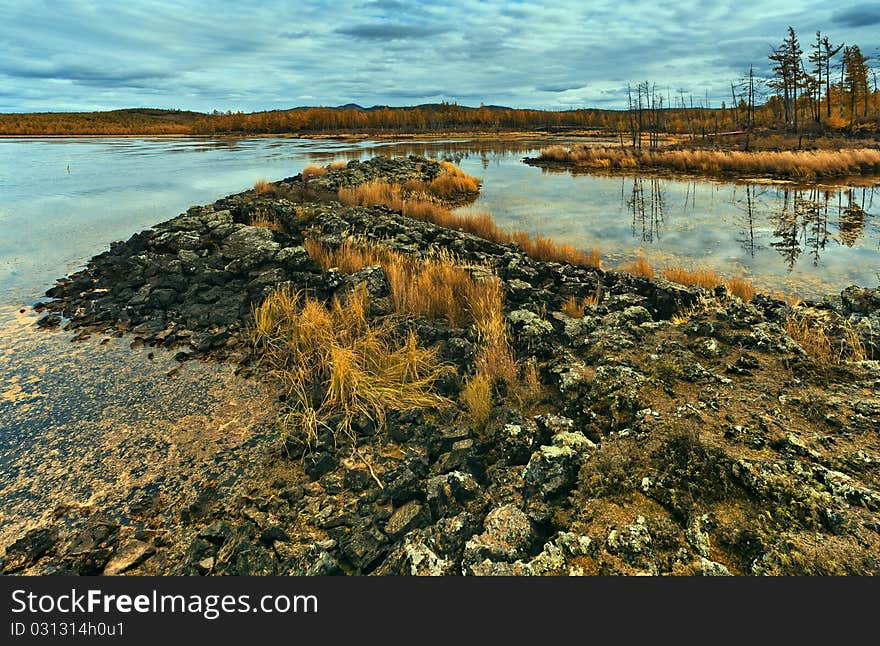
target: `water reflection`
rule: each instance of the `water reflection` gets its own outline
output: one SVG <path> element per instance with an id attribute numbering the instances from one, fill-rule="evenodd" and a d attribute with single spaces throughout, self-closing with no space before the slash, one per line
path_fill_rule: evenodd
<path id="1" fill-rule="evenodd" d="M 876 187 L 852 187 L 836 190 L 825 187 L 796 188 L 763 184 L 737 184 L 729 193 L 729 204 L 741 214 L 736 218 L 738 229 L 736 240 L 748 257 L 754 258 L 767 247 L 775 250 L 789 274 L 804 259 L 817 269 L 821 266 L 824 253 L 833 245 L 854 248 L 860 245 L 868 222 L 873 222 L 876 214 L 872 212 Z M 631 238 L 638 244 L 659 244 L 668 212 L 681 213 L 691 226 L 717 227 L 718 223 L 697 210 L 697 196 L 700 191 L 697 182 L 678 182 L 648 177 L 628 177 L 620 180 L 620 208 L 629 214 L 631 221 Z M 709 207 L 719 210 L 715 200 L 725 198 L 723 190 L 715 190 L 710 194 Z M 680 210 L 673 206 L 677 195 L 683 201 Z M 762 237 L 769 238 L 763 245 Z"/>

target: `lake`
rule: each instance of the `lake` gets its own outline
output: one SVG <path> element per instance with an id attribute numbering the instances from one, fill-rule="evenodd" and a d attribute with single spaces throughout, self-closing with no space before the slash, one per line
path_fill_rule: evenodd
<path id="1" fill-rule="evenodd" d="M 60 502 L 83 505 L 123 499 L 137 489 L 176 478 L 189 471 L 212 475 L 225 456 L 239 452 L 267 423 L 251 402 L 263 395 L 256 384 L 232 377 L 230 367 L 190 361 L 179 367 L 167 351 L 129 347 L 130 339 L 89 339 L 71 344 L 69 332 L 37 330 L 29 307 L 61 276 L 77 269 L 113 242 L 176 215 L 189 207 L 249 188 L 259 178 L 276 180 L 296 174 L 305 164 L 364 158 L 379 154 L 416 154 L 453 159 L 466 171 L 483 179 L 482 193 L 471 209 L 489 211 L 502 226 L 557 238 L 584 248 L 598 247 L 608 268 L 642 253 L 659 269 L 666 265 L 707 266 L 723 275 L 746 274 L 764 289 L 817 297 L 854 283 L 873 287 L 880 279 L 880 192 L 871 187 L 806 187 L 552 173 L 521 163 L 549 142 L 536 139 L 379 142 L 287 139 L 75 138 L 71 139 L 0 140 L 0 513 L 4 520 L 0 541 L 13 535 Z"/>
<path id="2" fill-rule="evenodd" d="M 259 178 L 275 180 L 295 174 L 306 164 L 369 157 L 378 154 L 419 154 L 453 159 L 468 172 L 483 178 L 482 194 L 471 209 L 489 211 L 502 226 L 558 238 L 581 247 L 599 247 L 607 268 L 631 258 L 640 250 L 658 269 L 668 265 L 713 267 L 722 275 L 742 274 L 752 277 L 761 288 L 815 298 L 853 284 L 874 285 L 880 278 L 880 192 L 874 187 L 797 187 L 785 185 L 698 181 L 632 176 L 619 177 L 549 172 L 520 163 L 523 157 L 534 155 L 547 141 L 525 139 L 510 141 L 463 140 L 394 142 L 313 140 L 273 138 L 207 140 L 172 138 L 86 139 L 0 140 L 0 303 L 32 303 L 59 276 L 74 270 L 110 243 L 178 214 L 190 206 L 248 188 Z"/>

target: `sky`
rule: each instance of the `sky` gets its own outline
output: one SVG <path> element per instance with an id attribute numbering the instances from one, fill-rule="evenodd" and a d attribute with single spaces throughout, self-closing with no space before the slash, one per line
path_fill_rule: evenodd
<path id="1" fill-rule="evenodd" d="M 0 112 L 103 110 L 128 107 L 236 111 L 280 109 L 306 105 L 411 105 L 438 101 L 550 109 L 626 107 L 626 84 L 648 81 L 673 96 L 681 89 L 716 106 L 730 97 L 730 81 L 741 78 L 753 63 L 758 74 L 767 74 L 769 51 L 783 39 L 788 25 L 795 27 L 805 51 L 819 28 L 836 43 L 858 44 L 864 54 L 880 57 L 880 2 L 830 2 L 826 0 L 655 2 L 620 0 L 562 0 L 554 2 L 459 0 L 432 2 L 315 0 L 306 2 L 164 1 L 5 0 L 0 6 Z"/>

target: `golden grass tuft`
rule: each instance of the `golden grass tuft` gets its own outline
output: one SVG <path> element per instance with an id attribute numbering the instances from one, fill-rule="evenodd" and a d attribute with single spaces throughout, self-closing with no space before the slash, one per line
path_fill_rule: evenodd
<path id="1" fill-rule="evenodd" d="M 492 385 L 489 378 L 485 375 L 478 373 L 467 380 L 461 394 L 461 399 L 475 427 L 479 429 L 485 428 L 489 418 L 492 407 Z"/>
<path id="2" fill-rule="evenodd" d="M 257 209 L 249 214 L 248 219 L 250 226 L 254 226 L 263 227 L 278 232 L 283 231 L 283 227 L 277 217 L 268 213 L 262 209 Z"/>
<path id="3" fill-rule="evenodd" d="M 730 293 L 748 303 L 755 295 L 756 291 L 752 282 L 747 278 L 739 276 L 734 276 L 727 279 L 726 284 L 727 289 Z"/>
<path id="4" fill-rule="evenodd" d="M 348 162 L 344 160 L 338 160 L 329 164 L 327 167 L 328 170 L 339 170 L 347 167 Z"/>
<path id="5" fill-rule="evenodd" d="M 789 310 L 785 326 L 786 332 L 807 354 L 814 361 L 821 364 L 839 364 L 845 361 L 861 361 L 867 358 L 867 350 L 858 333 L 847 320 L 842 320 L 835 326 L 837 334 L 833 335 L 829 334 L 831 328 L 823 325 L 820 321 L 812 320 L 806 315 Z"/>
<path id="6" fill-rule="evenodd" d="M 282 384 L 286 392 L 285 410 L 280 420 L 283 432 L 299 434 L 310 445 L 314 444 L 322 427 L 353 438 L 352 421 L 363 415 L 382 427 L 389 410 L 404 411 L 441 405 L 446 401 L 431 391 L 434 383 L 447 369 L 438 360 L 436 348 L 423 348 L 412 333 L 402 340 L 390 325 L 372 323 L 367 318 L 368 299 L 365 289 L 354 291 L 343 303 L 335 298 L 330 306 L 287 289 L 279 289 L 272 292 L 253 313 L 252 341 L 261 361 Z"/>
<path id="7" fill-rule="evenodd" d="M 668 267 L 663 269 L 661 273 L 662 277 L 673 282 L 686 286 L 691 286 L 695 285 L 707 289 L 713 289 L 718 285 L 722 284 L 722 280 L 714 270 L 701 268 L 695 269 L 688 269 L 680 267 Z"/>
<path id="8" fill-rule="evenodd" d="M 654 277 L 654 271 L 650 263 L 644 258 L 643 254 L 639 251 L 635 260 L 628 262 L 621 266 L 621 270 L 636 276 L 645 278 L 651 281 Z"/>
<path id="9" fill-rule="evenodd" d="M 254 182 L 254 191 L 259 194 L 265 194 L 270 192 L 274 189 L 272 185 L 267 179 L 261 178 Z"/>
<path id="10" fill-rule="evenodd" d="M 309 164 L 304 167 L 301 173 L 301 178 L 303 181 L 307 181 L 314 177 L 318 177 L 322 176 L 327 173 L 327 168 L 321 166 Z"/>
<path id="11" fill-rule="evenodd" d="M 587 308 L 598 304 L 598 299 L 595 295 L 591 295 L 579 300 L 572 294 L 562 305 L 562 311 L 568 316 L 572 318 L 583 318 L 584 315 Z"/>

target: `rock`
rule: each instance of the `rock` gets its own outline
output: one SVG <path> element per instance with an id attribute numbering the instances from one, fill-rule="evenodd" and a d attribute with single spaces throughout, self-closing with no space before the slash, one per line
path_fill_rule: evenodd
<path id="1" fill-rule="evenodd" d="M 279 250 L 276 255 L 275 260 L 290 270 L 308 270 L 311 266 L 313 262 L 305 248 L 301 246 L 286 247 Z"/>
<path id="2" fill-rule="evenodd" d="M 215 561 L 214 557 L 207 557 L 197 562 L 197 569 L 198 573 L 202 575 L 206 575 L 210 573 L 214 566 Z"/>
<path id="3" fill-rule="evenodd" d="M 497 431 L 494 438 L 502 457 L 508 465 L 519 465 L 527 463 L 531 455 L 533 447 L 538 435 L 537 425 L 530 419 L 517 424 L 507 424 Z"/>
<path id="4" fill-rule="evenodd" d="M 199 532 L 197 536 L 219 546 L 222 545 L 231 534 L 231 528 L 225 521 L 217 521 L 216 522 L 206 527 Z"/>
<path id="5" fill-rule="evenodd" d="M 139 540 L 131 539 L 118 548 L 103 570 L 103 575 L 108 576 L 115 576 L 135 568 L 146 560 L 156 552 L 155 547 L 149 544 Z"/>
<path id="6" fill-rule="evenodd" d="M 438 555 L 430 546 L 431 539 L 422 532 L 412 532 L 405 537 L 403 544 L 394 550 L 377 570 L 375 574 L 383 576 L 447 576 L 455 573 L 453 569 L 455 563 Z"/>
<path id="7" fill-rule="evenodd" d="M 615 529 L 611 530 L 607 538 L 605 547 L 608 552 L 619 556 L 628 564 L 632 566 L 645 569 L 652 574 L 657 574 L 659 570 L 654 558 L 652 537 L 647 527 L 645 518 L 639 515 L 635 522 L 626 526 L 620 533 Z"/>
<path id="8" fill-rule="evenodd" d="M 303 468 L 307 475 L 313 480 L 317 480 L 326 474 L 336 469 L 339 464 L 338 458 L 329 451 L 323 451 L 309 454 L 304 457 L 304 463 Z"/>
<path id="9" fill-rule="evenodd" d="M 429 478 L 426 484 L 426 498 L 434 518 L 440 518 L 457 515 L 466 510 L 466 503 L 477 498 L 481 490 L 478 484 L 471 475 L 457 471 Z"/>
<path id="10" fill-rule="evenodd" d="M 27 532 L 23 537 L 6 547 L 5 563 L 3 565 L 3 573 L 8 574 L 20 571 L 33 565 L 42 557 L 52 551 L 59 539 L 59 531 L 54 528 L 39 528 Z"/>
<path id="11" fill-rule="evenodd" d="M 221 252 L 223 256 L 231 260 L 249 257 L 267 259 L 273 256 L 279 249 L 279 245 L 274 240 L 273 232 L 266 227 L 244 226 L 226 237 L 221 246 Z"/>
<path id="12" fill-rule="evenodd" d="M 465 566 L 479 563 L 486 559 L 494 561 L 505 561 L 510 563 L 527 555 L 534 545 L 537 535 L 528 517 L 514 505 L 504 505 L 489 512 L 484 521 L 484 531 L 467 542 L 464 549 L 463 562 Z"/>
<path id="13" fill-rule="evenodd" d="M 708 518 L 704 515 L 701 517 L 695 518 L 691 520 L 685 533 L 685 537 L 687 541 L 694 550 L 700 557 L 709 558 L 710 554 L 710 544 L 709 535 L 702 530 L 702 525 Z"/>
<path id="14" fill-rule="evenodd" d="M 397 540 L 412 530 L 423 526 L 427 524 L 428 518 L 425 510 L 419 502 L 415 501 L 410 501 L 395 510 L 391 517 L 385 525 L 385 532 L 392 541 Z"/>
<path id="15" fill-rule="evenodd" d="M 555 333 L 552 325 L 549 321 L 542 319 L 535 313 L 521 308 L 508 314 L 507 318 L 518 346 L 523 349 L 542 355 L 546 354 L 552 345 L 552 340 Z"/>
<path id="16" fill-rule="evenodd" d="M 880 288 L 863 288 L 853 285 L 848 287 L 841 292 L 841 297 L 844 313 L 849 314 L 858 314 L 865 315 L 880 311 Z"/>
<path id="17" fill-rule="evenodd" d="M 62 318 L 57 314 L 51 313 L 45 315 L 37 320 L 36 324 L 38 327 L 46 329 L 56 327 L 61 323 Z"/>
<path id="18" fill-rule="evenodd" d="M 356 568 L 363 574 L 388 551 L 388 541 L 384 534 L 377 529 L 371 520 L 367 519 L 352 529 L 348 535 L 341 541 L 340 548 L 341 554 Z"/>
<path id="19" fill-rule="evenodd" d="M 700 557 L 700 571 L 703 576 L 733 576 L 727 567 L 720 563 L 712 561 L 704 557 Z"/>
<path id="20" fill-rule="evenodd" d="M 546 499 L 565 494 L 571 490 L 576 481 L 579 464 L 579 454 L 569 446 L 543 446 L 532 455 L 523 472 L 523 479 L 527 489 L 539 493 Z"/>
<path id="21" fill-rule="evenodd" d="M 68 567 L 83 576 L 96 575 L 102 572 L 109 561 L 117 542 L 120 525 L 100 516 L 95 516 L 88 520 L 81 530 L 75 534 L 64 556 L 64 561 Z"/>

